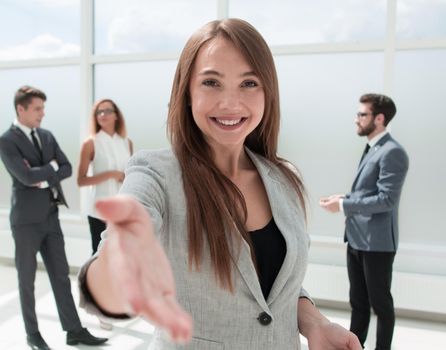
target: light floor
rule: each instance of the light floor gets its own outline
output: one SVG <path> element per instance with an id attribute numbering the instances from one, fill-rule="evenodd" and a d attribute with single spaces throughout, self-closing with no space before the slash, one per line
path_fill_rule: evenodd
<path id="1" fill-rule="evenodd" d="M 27 350 L 24 329 L 20 312 L 15 268 L 11 266 L 0 265 L 0 350 Z M 109 337 L 109 341 L 106 345 L 94 348 L 94 349 L 121 350 L 147 350 L 153 327 L 143 320 L 135 320 L 118 323 L 111 332 L 100 329 L 96 318 L 87 314 L 81 309 L 79 313 L 83 323 L 94 335 Z M 397 319 L 393 346 L 393 350 L 446 350 L 446 324 L 423 322 L 406 319 Z M 38 314 L 40 330 L 44 338 L 51 348 L 59 350 L 78 349 L 93 349 L 87 346 L 66 346 L 65 341 L 65 335 L 60 326 L 54 301 L 45 271 L 38 271 L 36 281 L 36 305 Z M 324 309 L 323 312 L 329 319 L 346 327 L 349 325 L 349 313 L 336 310 Z M 374 349 L 374 337 L 371 333 L 366 346 L 367 350 Z M 77 303 L 78 297 L 77 286 L 73 275 L 72 291 Z M 371 329 L 373 334 L 377 323 L 372 319 Z"/>

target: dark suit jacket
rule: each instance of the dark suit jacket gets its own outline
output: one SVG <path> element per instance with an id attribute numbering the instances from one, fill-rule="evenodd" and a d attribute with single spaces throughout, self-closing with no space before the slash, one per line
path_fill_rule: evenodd
<path id="1" fill-rule="evenodd" d="M 390 134 L 385 134 L 369 151 L 360 164 L 357 174 L 352 186 L 352 190 L 343 201 L 343 207 L 346 218 L 345 240 L 355 249 L 365 251 L 392 252 L 397 251 L 399 234 L 398 223 L 398 212 L 400 197 L 404 181 L 408 170 L 409 160 L 404 148 L 392 138 Z"/>
<path id="2" fill-rule="evenodd" d="M 5 166 L 12 178 L 12 192 L 10 218 L 11 226 L 42 222 L 46 219 L 51 208 L 55 204 L 63 204 L 67 206 L 60 183 L 64 179 L 72 175 L 72 168 L 70 163 L 50 131 L 38 127 L 37 131 L 42 147 L 42 159 L 29 138 L 17 126 L 13 125 L 0 138 L 0 155 Z M 41 189 L 33 185 L 47 180 L 50 188 Z M 49 163 L 55 159 L 59 167 L 57 173 Z M 58 194 L 55 200 L 51 187 L 56 189 Z"/>

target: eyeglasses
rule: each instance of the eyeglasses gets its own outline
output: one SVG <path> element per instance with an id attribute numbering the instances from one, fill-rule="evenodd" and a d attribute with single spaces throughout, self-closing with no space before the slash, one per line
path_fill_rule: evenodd
<path id="1" fill-rule="evenodd" d="M 98 109 L 95 113 L 96 116 L 107 115 L 109 115 L 115 112 L 115 110 L 113 109 L 104 109 L 100 110 Z"/>
<path id="2" fill-rule="evenodd" d="M 357 118 L 364 118 L 370 115 L 372 115 L 373 117 L 374 113 L 367 113 L 357 112 L 356 115 Z"/>

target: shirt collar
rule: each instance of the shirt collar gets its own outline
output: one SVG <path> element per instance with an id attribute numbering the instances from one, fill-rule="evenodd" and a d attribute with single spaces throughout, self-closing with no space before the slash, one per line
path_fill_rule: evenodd
<path id="1" fill-rule="evenodd" d="M 387 134 L 389 133 L 387 132 L 389 131 L 385 130 L 384 131 L 380 133 L 375 136 L 370 140 L 369 139 L 368 143 L 370 146 L 371 147 L 375 146 L 379 141 L 383 137 Z"/>
<path id="2" fill-rule="evenodd" d="M 108 138 L 114 139 L 120 136 L 115 132 L 113 135 L 110 135 L 102 129 L 100 129 L 97 134 L 99 134 L 103 135 Z"/>
<path id="3" fill-rule="evenodd" d="M 25 135 L 29 136 L 31 132 L 34 129 L 32 129 L 25 125 L 21 123 L 20 123 L 18 119 L 15 119 L 14 121 L 14 125 L 18 127 L 20 129 L 25 133 Z"/>

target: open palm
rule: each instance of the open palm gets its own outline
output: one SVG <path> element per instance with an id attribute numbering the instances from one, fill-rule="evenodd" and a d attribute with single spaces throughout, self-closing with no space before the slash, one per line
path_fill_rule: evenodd
<path id="1" fill-rule="evenodd" d="M 192 321 L 190 316 L 181 308 L 176 299 L 174 278 L 170 264 L 162 247 L 153 232 L 153 226 L 147 211 L 134 197 L 120 195 L 109 199 L 97 201 L 97 209 L 107 224 L 107 237 L 100 251 L 100 258 L 106 262 L 107 270 L 112 288 L 120 309 L 145 318 L 155 325 L 168 331 L 173 340 L 180 342 L 190 340 L 192 332 Z"/>

